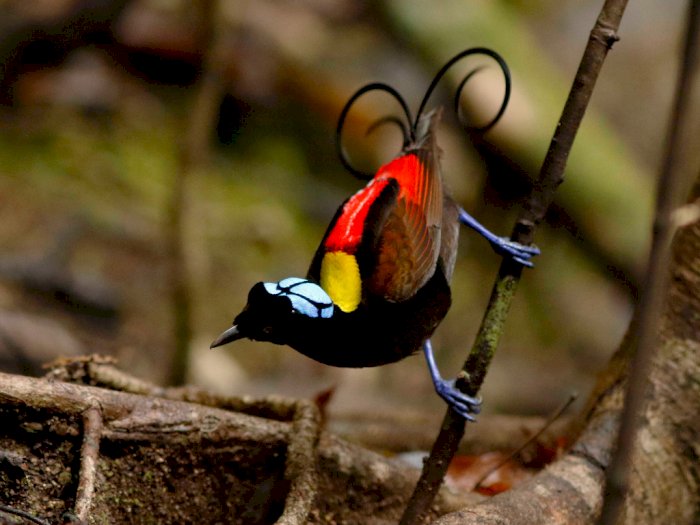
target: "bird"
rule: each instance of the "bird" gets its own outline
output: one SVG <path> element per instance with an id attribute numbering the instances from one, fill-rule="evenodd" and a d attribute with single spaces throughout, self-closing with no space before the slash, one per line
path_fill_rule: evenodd
<path id="1" fill-rule="evenodd" d="M 426 103 L 439 80 L 454 63 L 469 55 L 485 54 L 498 61 L 506 80 L 506 96 L 498 114 L 482 131 L 495 124 L 505 109 L 510 91 L 510 76 L 504 60 L 489 48 L 470 48 L 456 55 L 442 67 L 430 84 L 414 121 L 406 102 L 394 88 L 384 83 L 371 83 L 358 90 L 349 100 L 341 113 L 336 132 L 341 162 L 358 178 L 367 180 L 367 184 L 341 204 L 326 230 L 305 277 L 288 277 L 279 281 L 257 282 L 249 291 L 246 305 L 226 330 L 210 346 L 214 348 L 243 338 L 286 345 L 319 362 L 330 366 L 356 368 L 379 366 L 396 362 L 423 350 L 436 393 L 461 417 L 474 422 L 482 401 L 457 390 L 454 380 L 443 379 L 436 364 L 430 338 L 448 312 L 451 302 L 450 282 L 455 266 L 460 225 L 466 225 L 485 237 L 495 251 L 529 267 L 533 265 L 530 259 L 539 253 L 537 246 L 525 246 L 491 233 L 455 202 L 445 187 L 440 168 L 441 151 L 437 143 L 437 130 L 442 118 L 442 107 L 425 112 Z M 407 124 L 394 117 L 383 119 L 374 125 L 393 123 L 400 127 L 405 137 L 400 153 L 372 174 L 360 172 L 351 165 L 342 147 L 341 132 L 350 108 L 359 97 L 377 89 L 393 96 L 401 104 Z M 457 96 L 471 74 L 460 85 Z"/>

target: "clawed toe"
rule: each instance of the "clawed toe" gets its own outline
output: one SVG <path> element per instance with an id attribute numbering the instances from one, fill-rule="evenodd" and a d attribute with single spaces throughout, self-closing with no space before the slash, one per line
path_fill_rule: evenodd
<path id="1" fill-rule="evenodd" d="M 503 255 L 511 257 L 514 261 L 531 268 L 534 266 L 533 262 L 529 259 L 540 254 L 540 249 L 536 246 L 527 246 L 510 240 L 510 239 L 501 237 L 493 243 L 495 250 Z"/>
<path id="2" fill-rule="evenodd" d="M 476 420 L 475 415 L 479 413 L 481 409 L 481 399 L 467 395 L 458 390 L 454 385 L 454 380 L 450 381 L 443 380 L 439 383 L 436 383 L 435 387 L 438 394 L 447 403 L 449 407 L 466 420 L 473 422 Z"/>
<path id="3" fill-rule="evenodd" d="M 520 258 L 521 257 L 513 257 L 513 260 L 525 266 L 530 268 L 534 267 L 534 263 L 528 260 Z"/>

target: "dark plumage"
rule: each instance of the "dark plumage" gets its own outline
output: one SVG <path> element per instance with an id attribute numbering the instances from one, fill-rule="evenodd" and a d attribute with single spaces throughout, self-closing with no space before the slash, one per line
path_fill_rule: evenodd
<path id="1" fill-rule="evenodd" d="M 449 310 L 451 299 L 449 283 L 455 264 L 460 222 L 473 228 L 485 237 L 497 251 L 529 266 L 529 258 L 538 253 L 535 247 L 525 247 L 493 235 L 457 205 L 445 191 L 440 171 L 440 152 L 436 142 L 436 131 L 441 115 L 440 109 L 420 115 L 437 81 L 455 61 L 469 54 L 483 53 L 496 58 L 508 81 L 507 67 L 492 51 L 477 49 L 460 53 L 440 71 L 430 87 L 414 124 L 404 100 L 391 88 L 382 84 L 372 84 L 360 90 L 352 97 L 341 114 L 339 134 L 350 106 L 361 95 L 373 89 L 387 91 L 400 101 L 410 126 L 409 130 L 399 123 L 404 133 L 404 146 L 400 155 L 380 168 L 365 186 L 341 205 L 331 222 L 313 258 L 306 279 L 288 278 L 276 283 L 257 283 L 249 293 L 247 305 L 234 321 L 234 325 L 212 343 L 214 347 L 242 338 L 285 344 L 322 363 L 342 367 L 368 367 L 394 362 L 413 354 L 423 346 L 436 390 L 459 414 L 471 420 L 479 402 L 455 390 L 452 382 L 441 379 L 435 365 L 429 339 Z M 341 160 L 352 172 L 365 178 L 351 167 L 341 150 Z M 492 124 L 499 118 L 507 102 L 507 97 Z"/>

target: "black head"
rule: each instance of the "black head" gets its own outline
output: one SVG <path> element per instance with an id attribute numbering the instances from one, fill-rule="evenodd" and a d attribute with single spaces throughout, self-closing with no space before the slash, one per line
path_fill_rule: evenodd
<path id="1" fill-rule="evenodd" d="M 321 321 L 333 317 L 335 310 L 334 304 L 326 292 L 317 283 L 299 278 L 287 278 L 277 282 L 260 282 L 253 286 L 248 295 L 248 302 L 242 312 L 234 319 L 233 326 L 224 332 L 211 344 L 212 348 L 243 338 L 261 341 L 267 341 L 277 344 L 288 344 L 291 334 L 300 329 L 300 325 L 309 319 Z"/>

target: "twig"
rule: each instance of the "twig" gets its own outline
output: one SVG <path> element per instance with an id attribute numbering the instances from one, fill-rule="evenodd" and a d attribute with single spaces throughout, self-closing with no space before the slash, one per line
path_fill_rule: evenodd
<path id="1" fill-rule="evenodd" d="M 284 398 L 272 397 L 261 399 L 221 396 L 192 387 L 181 389 L 170 389 L 164 394 L 167 398 L 199 403 L 203 405 L 227 409 L 258 416 L 271 417 L 292 422 L 292 428 L 288 440 L 285 467 L 285 477 L 291 484 L 285 502 L 284 512 L 276 523 L 278 525 L 302 525 L 307 523 L 308 514 L 318 494 L 317 447 L 321 430 L 321 417 L 317 406 L 308 400 L 291 400 Z"/>
<path id="2" fill-rule="evenodd" d="M 618 39 L 617 31 L 628 0 L 606 0 L 591 33 L 571 89 L 536 183 L 514 228 L 510 238 L 525 245 L 532 242 L 536 227 L 543 219 L 558 186 L 563 182 L 565 166 L 575 137 L 585 112 L 607 52 Z M 458 385 L 462 391 L 470 395 L 477 395 L 502 333 L 506 317 L 516 291 L 522 267 L 508 259 L 503 259 L 478 335 L 462 370 Z M 401 525 L 416 525 L 429 508 L 443 480 L 448 466 L 456 451 L 465 429 L 465 421 L 448 409 L 440 431 L 401 521 Z"/>
<path id="3" fill-rule="evenodd" d="M 74 508 L 75 514 L 80 521 L 87 522 L 88 517 L 95 489 L 97 467 L 103 426 L 103 421 L 101 411 L 98 406 L 94 404 L 83 413 L 83 440 L 80 458 L 80 470 L 76 501 Z"/>
<path id="4" fill-rule="evenodd" d="M 46 521 L 36 517 L 29 513 L 12 507 L 7 505 L 0 504 L 0 512 L 9 514 L 17 516 L 37 524 L 40 525 L 51 525 Z"/>
<path id="5" fill-rule="evenodd" d="M 203 68 L 187 124 L 186 135 L 180 147 L 179 164 L 175 177 L 168 212 L 169 228 L 167 232 L 168 255 L 170 264 L 169 285 L 172 301 L 174 329 L 174 350 L 170 372 L 167 382 L 172 385 L 182 385 L 186 378 L 192 334 L 191 317 L 192 303 L 185 232 L 188 215 L 187 198 L 189 183 L 194 171 L 207 162 L 210 134 L 223 91 L 223 87 L 217 67 L 216 38 L 215 24 L 218 3 L 211 0 L 201 0 L 193 4 L 198 10 L 199 24 L 199 46 L 204 52 Z"/>
<path id="6" fill-rule="evenodd" d="M 276 525 L 303 525 L 308 522 L 307 518 L 318 493 L 317 446 L 320 434 L 320 413 L 314 404 L 308 401 L 298 403 L 292 426 L 285 467 L 285 478 L 291 482 L 291 486 L 287 495 L 283 515 L 277 520 Z"/>
<path id="7" fill-rule="evenodd" d="M 479 479 L 474 486 L 475 489 L 479 487 L 491 474 L 499 469 L 511 460 L 516 457 L 527 447 L 538 439 L 570 406 L 577 398 L 579 394 L 572 393 L 555 411 L 546 421 L 538 431 L 531 436 L 516 449 L 487 471 Z"/>
<path id="8" fill-rule="evenodd" d="M 693 79 L 697 71 L 698 37 L 700 18 L 700 1 L 690 0 L 688 4 L 688 13 L 682 62 L 676 87 L 675 99 L 657 183 L 657 197 L 651 251 L 649 256 L 644 289 L 637 313 L 637 346 L 630 363 L 625 405 L 622 415 L 615 454 L 606 473 L 606 494 L 599 524 L 604 525 L 616 523 L 623 505 L 628 483 L 629 469 L 634 447 L 639 418 L 646 405 L 645 396 L 648 385 L 648 371 L 656 350 L 658 321 L 662 306 L 662 299 L 668 276 L 666 270 L 670 243 L 673 233 L 673 212 L 679 202 L 679 192 L 682 174 L 678 164 L 684 133 L 687 129 Z"/>
<path id="9" fill-rule="evenodd" d="M 63 360 L 54 371 L 53 377 L 65 377 L 72 371 L 71 377 L 88 382 L 92 382 L 126 392 L 161 397 L 172 400 L 182 401 L 264 417 L 291 422 L 292 427 L 288 440 L 285 468 L 285 477 L 291 484 L 286 500 L 284 511 L 277 523 L 281 525 L 302 525 L 307 522 L 308 515 L 318 493 L 317 447 L 321 429 L 321 419 L 319 411 L 315 404 L 307 400 L 292 400 L 280 397 L 271 397 L 261 399 L 219 395 L 192 386 L 164 389 L 133 377 L 119 370 L 109 363 L 93 357 L 87 359 Z M 89 408 L 84 414 L 85 428 L 94 428 L 94 422 L 88 427 L 86 416 L 91 413 Z M 82 461 L 79 491 L 83 481 L 83 472 L 87 465 Z M 79 512 L 76 503 L 76 513 L 80 519 L 86 519 Z M 88 437 L 87 433 L 82 452 L 85 452 Z M 95 454 L 99 450 L 99 437 Z M 62 366 L 64 373 L 60 372 Z"/>

